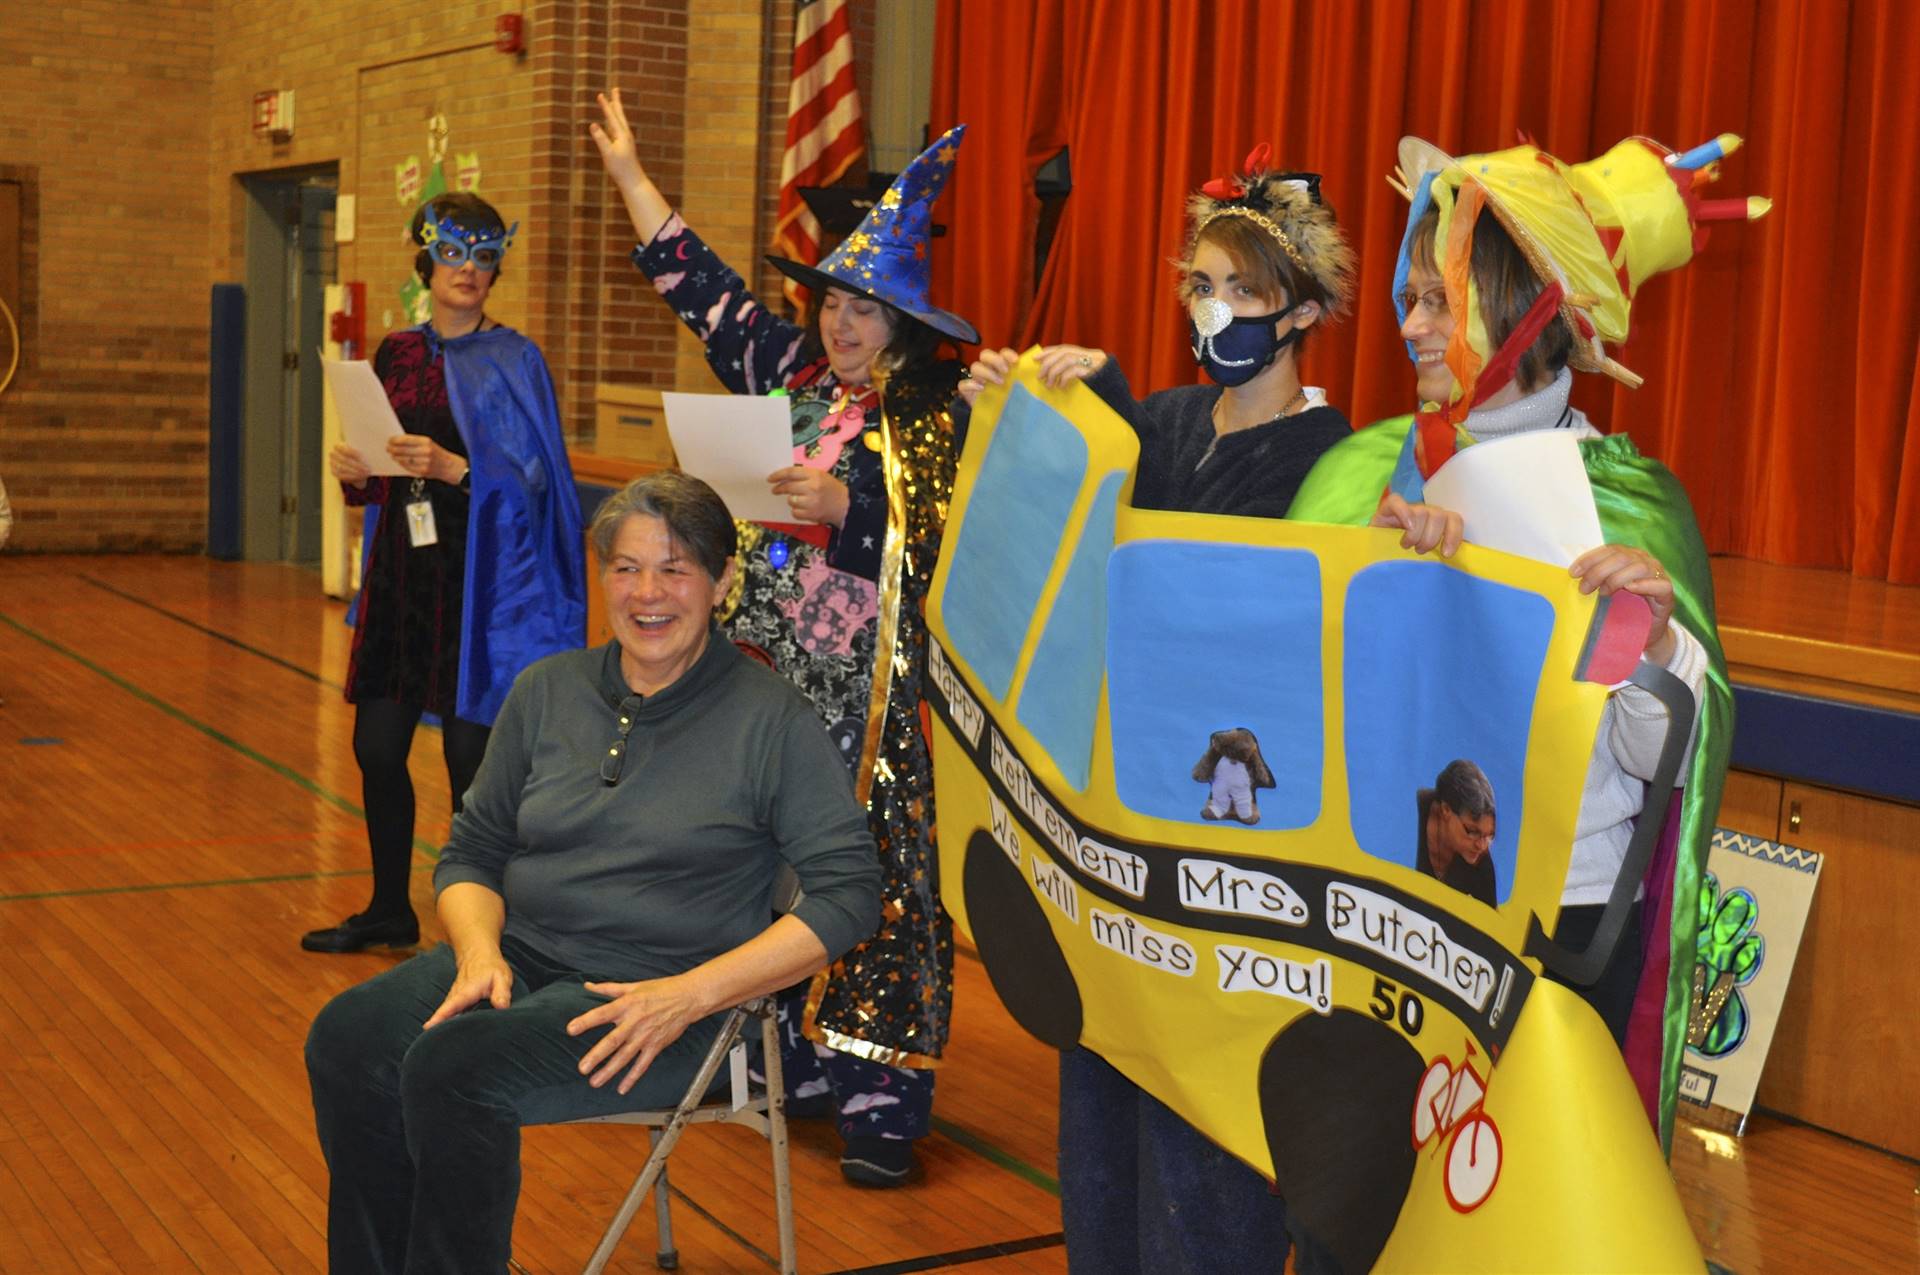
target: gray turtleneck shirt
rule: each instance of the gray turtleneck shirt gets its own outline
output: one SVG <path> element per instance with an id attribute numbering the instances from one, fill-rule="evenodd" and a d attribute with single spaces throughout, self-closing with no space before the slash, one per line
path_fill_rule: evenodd
<path id="1" fill-rule="evenodd" d="M 607 981 L 634 981 L 677 974 L 740 945 L 767 928 L 778 861 L 790 863 L 805 893 L 795 910 L 834 959 L 874 933 L 879 923 L 879 867 L 865 812 L 854 797 L 846 767 L 811 706 L 787 681 L 711 630 L 705 650 L 686 673 L 656 695 L 638 696 L 623 681 L 617 643 L 550 656 L 522 671 L 505 703 L 434 876 L 436 892 L 456 882 L 477 882 L 504 897 L 507 934 L 564 966 Z M 623 758 L 613 782 L 609 753 L 624 735 Z"/>

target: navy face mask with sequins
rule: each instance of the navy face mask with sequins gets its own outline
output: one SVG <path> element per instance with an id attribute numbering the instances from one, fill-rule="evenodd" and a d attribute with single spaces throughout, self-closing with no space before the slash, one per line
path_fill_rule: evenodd
<path id="1" fill-rule="evenodd" d="M 1226 387 L 1240 386 L 1266 368 L 1280 352 L 1300 336 L 1302 329 L 1296 327 L 1281 337 L 1274 337 L 1274 324 L 1298 308 L 1298 302 L 1264 316 L 1234 317 L 1228 304 L 1214 296 L 1196 299 L 1190 310 L 1191 347 L 1196 360 L 1214 381 Z"/>

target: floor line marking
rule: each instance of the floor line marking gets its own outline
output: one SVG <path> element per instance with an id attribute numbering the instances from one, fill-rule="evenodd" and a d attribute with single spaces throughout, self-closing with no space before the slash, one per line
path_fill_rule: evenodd
<path id="1" fill-rule="evenodd" d="M 364 822 L 365 810 L 357 804 L 335 793 L 283 763 L 273 759 L 149 692 L 85 656 L 0 610 L 0 621 L 104 679 L 131 695 L 275 773 Z M 413 840 L 414 848 L 432 861 L 438 861 L 439 848 L 416 834 Z"/>
<path id="2" fill-rule="evenodd" d="M 315 671 L 272 654 L 233 636 L 197 622 L 146 599 L 81 572 L 77 578 L 88 584 L 112 595 L 152 611 L 178 623 L 316 682 L 337 690 L 344 690 L 343 686 L 327 679 Z"/>
<path id="3" fill-rule="evenodd" d="M 1059 1198 L 1060 1190 L 1058 1180 L 981 1137 L 938 1116 L 929 1116 L 930 1127 L 957 1144 Z"/>
<path id="4" fill-rule="evenodd" d="M 115 885 L 5 894 L 0 894 L 0 903 L 92 896 L 291 882 L 320 881 L 353 876 L 372 876 L 371 868 L 314 871 L 310 873 L 277 874 L 263 876 Z"/>
<path id="5" fill-rule="evenodd" d="M 176 839 L 148 842 L 111 843 L 99 845 L 18 849 L 0 849 L 0 859 L 67 857 L 120 853 L 141 853 L 163 850 L 181 850 L 240 845 L 262 845 L 315 842 L 316 838 L 308 832 L 267 836 L 241 836 L 193 839 Z"/>
<path id="6" fill-rule="evenodd" d="M 113 585 L 82 573 L 77 578 L 115 596 L 156 612 L 185 626 L 261 658 L 327 687 L 345 692 L 344 684 L 334 682 L 315 671 L 281 658 L 220 630 L 207 626 Z M 419 726 L 436 731 L 440 729 L 438 716 L 425 712 L 419 722 Z"/>
<path id="7" fill-rule="evenodd" d="M 777 1270 L 779 1266 L 778 1258 L 760 1248 L 740 1232 L 729 1226 L 713 1213 L 691 1197 L 676 1183 L 668 1182 L 668 1189 L 671 1196 L 681 1201 L 769 1267 Z"/>
<path id="8" fill-rule="evenodd" d="M 989 1243 L 960 1250 L 840 1270 L 832 1275 L 910 1275 L 910 1273 L 948 1268 L 996 1258 L 1061 1246 L 1064 1242 L 1064 1233 L 1057 1232 L 1015 1240 Z"/>

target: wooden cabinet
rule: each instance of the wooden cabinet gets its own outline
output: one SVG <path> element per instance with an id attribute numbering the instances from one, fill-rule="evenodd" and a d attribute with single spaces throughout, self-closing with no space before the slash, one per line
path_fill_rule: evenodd
<path id="1" fill-rule="evenodd" d="M 1775 839 L 1824 854 L 1821 877 L 1757 1098 L 1760 1105 L 1909 1157 L 1920 1157 L 1920 1104 L 1913 1093 L 1920 1076 L 1920 1004 L 1913 980 L 1920 954 L 1920 808 L 1734 772 L 1720 823 L 1746 832 L 1767 807 L 1766 787 L 1779 790 Z"/>
<path id="2" fill-rule="evenodd" d="M 601 382 L 596 388 L 596 428 L 594 451 L 603 457 L 639 460 L 656 467 L 672 467 L 674 454 L 668 434 L 659 390 L 651 387 Z"/>
<path id="3" fill-rule="evenodd" d="M 1783 783 L 1780 779 L 1732 769 L 1726 776 L 1717 826 L 1775 841 L 1780 840 L 1779 831 Z"/>
<path id="4" fill-rule="evenodd" d="M 1718 824 L 1823 854 L 1821 876 L 1758 1094 L 1760 1105 L 1909 1157 L 1920 1157 L 1920 1104 L 1911 1091 L 1920 1078 L 1920 998 L 1912 979 L 1920 958 L 1920 740 L 1920 589 L 1853 577 L 1844 572 L 1715 557 L 1713 564 L 1719 626 L 1738 705 L 1733 757 L 1754 770 L 1730 772 Z"/>
<path id="5" fill-rule="evenodd" d="M 1910 978 L 1920 961 L 1920 808 L 1737 770 L 1728 773 L 1718 825 L 1823 854 L 1821 876 L 1758 1092 L 1758 1105 L 1906 1156 L 1920 1157 L 1920 1107 L 1911 1090 L 1920 1077 L 1920 1001 Z"/>

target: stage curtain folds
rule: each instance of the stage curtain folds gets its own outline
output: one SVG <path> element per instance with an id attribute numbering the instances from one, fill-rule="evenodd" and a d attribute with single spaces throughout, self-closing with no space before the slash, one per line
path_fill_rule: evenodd
<path id="1" fill-rule="evenodd" d="M 1859 575 L 1920 584 L 1920 168 L 1909 157 L 1920 128 L 1920 8 L 1899 0 L 1608 0 L 1356 0 L 1050 0 L 942 0 L 935 57 L 932 126 L 972 125 L 942 216 L 953 232 L 935 243 L 936 294 L 996 344 L 1072 341 L 1115 353 L 1139 393 L 1196 379 L 1169 262 L 1182 248 L 1184 196 L 1205 179 L 1233 170 L 1257 141 L 1270 141 L 1286 166 L 1318 171 L 1362 259 L 1356 313 L 1307 343 L 1306 374 L 1358 423 L 1408 411 L 1412 382 L 1388 297 L 1405 207 L 1386 183 L 1400 135 L 1417 134 L 1455 153 L 1502 148 L 1527 135 L 1564 160 L 1586 159 L 1636 132 L 1682 148 L 1733 130 L 1748 146 L 1728 163 L 1715 195 L 1769 194 L 1776 211 L 1756 226 L 1719 225 L 1693 266 L 1644 287 L 1621 360 L 1647 378 L 1639 391 L 1580 376 L 1575 400 L 1603 430 L 1625 430 L 1687 482 L 1711 549 L 1788 564 L 1844 567 Z M 1071 147 L 1073 184 L 1043 276 L 1033 277 L 1034 171 L 1063 144 Z"/>

